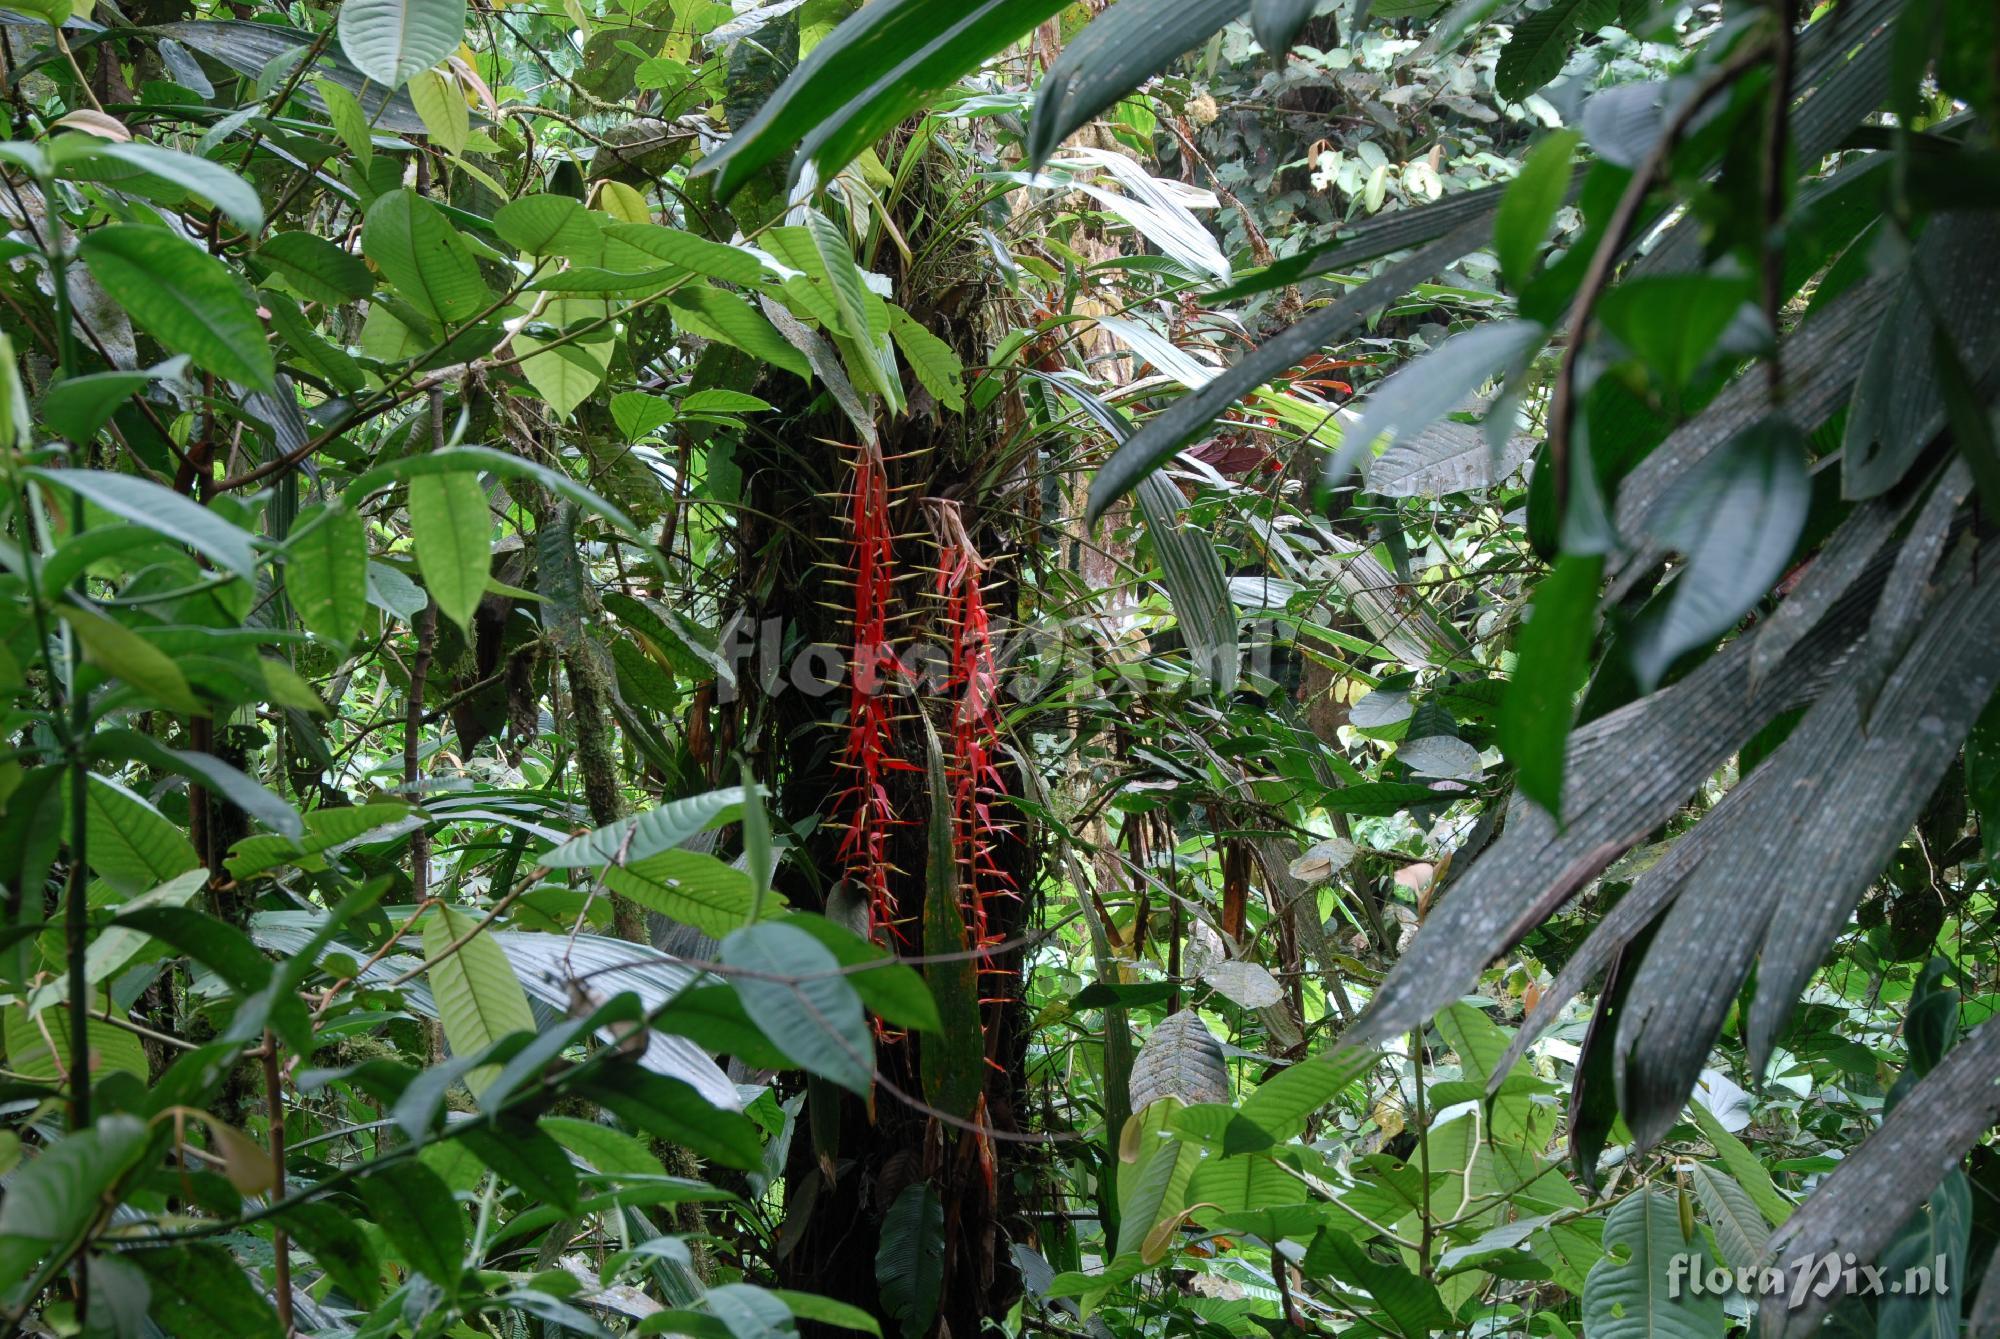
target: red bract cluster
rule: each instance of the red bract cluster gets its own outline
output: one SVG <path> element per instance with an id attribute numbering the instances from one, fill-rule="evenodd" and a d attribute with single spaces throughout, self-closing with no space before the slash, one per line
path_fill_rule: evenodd
<path id="1" fill-rule="evenodd" d="M 890 882 L 889 841 L 897 820 L 886 783 L 887 772 L 921 770 L 893 752 L 890 683 L 905 672 L 890 643 L 889 626 L 895 590 L 893 539 L 884 459 L 876 445 L 855 447 L 854 478 L 848 497 L 853 587 L 847 734 L 841 764 L 852 777 L 836 806 L 849 820 L 839 853 L 851 879 L 867 892 L 871 936 L 887 946 L 903 942 L 906 935 Z"/>
<path id="2" fill-rule="evenodd" d="M 1000 732 L 996 672 L 990 627 L 982 589 L 987 567 L 966 531 L 957 503 L 928 499 L 925 511 L 940 544 L 936 591 L 943 605 L 942 621 L 949 639 L 948 675 L 941 691 L 951 710 L 947 780 L 953 807 L 953 828 L 966 920 L 975 946 L 988 950 L 1002 939 L 991 910 L 995 899 L 1017 896 L 1012 879 L 998 863 L 997 843 L 1000 833 L 993 806 L 1005 792 L 997 761 Z M 991 970 L 990 962 L 982 956 L 982 970 Z"/>

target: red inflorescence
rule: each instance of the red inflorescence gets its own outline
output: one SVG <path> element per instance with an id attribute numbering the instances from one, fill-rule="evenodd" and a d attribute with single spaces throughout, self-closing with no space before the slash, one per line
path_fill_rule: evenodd
<path id="1" fill-rule="evenodd" d="M 889 946 L 907 938 L 890 883 L 889 841 L 897 820 L 887 787 L 886 773 L 920 768 L 893 753 L 891 704 L 886 689 L 905 672 L 891 645 L 888 631 L 894 597 L 894 534 L 889 515 L 889 490 L 880 448 L 869 443 L 856 449 L 854 480 L 848 497 L 853 573 L 852 635 L 849 665 L 849 714 L 842 764 L 852 778 L 836 807 L 848 815 L 848 826 L 839 853 L 852 878 L 867 894 L 872 938 Z"/>
<path id="2" fill-rule="evenodd" d="M 951 709 L 947 782 L 953 806 L 953 827 L 966 919 L 976 947 L 989 950 L 1004 937 L 995 927 L 992 905 L 996 899 L 1017 896 L 1012 879 L 998 862 L 999 828 L 993 808 L 1005 791 L 998 766 L 999 724 L 996 669 L 982 584 L 987 568 L 965 529 L 956 503 L 929 499 L 925 508 L 940 545 L 936 591 L 943 605 L 942 619 L 950 641 L 948 670 L 942 692 Z M 989 959 L 982 957 L 982 969 L 993 970 Z"/>

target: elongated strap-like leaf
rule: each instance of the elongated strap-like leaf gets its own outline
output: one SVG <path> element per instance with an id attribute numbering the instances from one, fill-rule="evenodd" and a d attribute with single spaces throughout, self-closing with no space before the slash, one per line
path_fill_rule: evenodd
<path id="1" fill-rule="evenodd" d="M 759 170 L 797 151 L 798 161 L 814 161 L 827 176 L 918 107 L 929 94 L 948 85 L 1061 9 L 1066 0 L 984 0 L 941 8 L 929 0 L 880 0 L 862 8 L 819 43 L 748 123 L 698 166 L 698 171 L 717 173 L 716 194 L 725 202 Z"/>
<path id="2" fill-rule="evenodd" d="M 1029 165 L 1037 170 L 1063 141 L 1097 114 L 1247 10 L 1251 0 L 1120 0 L 1071 40 L 1047 71 L 1031 121 L 1028 144 Z"/>
<path id="3" fill-rule="evenodd" d="M 1412 286 L 1485 242 L 1488 222 L 1483 214 L 1278 334 L 1205 385 L 1170 405 L 1119 447 L 1094 478 L 1090 489 L 1087 519 L 1093 522 L 1117 499 L 1172 456 L 1195 435 L 1230 406 L 1277 375 L 1305 360 L 1361 323 L 1369 314 L 1400 296 Z"/>
<path id="4" fill-rule="evenodd" d="M 1497 210 L 1510 182 L 1456 193 L 1431 203 L 1374 215 L 1341 229 L 1332 240 L 1301 251 L 1247 275 L 1212 297 L 1219 303 L 1294 284 L 1427 243 L 1469 223 L 1486 218 Z M 1564 199 L 1574 197 L 1586 169 L 1580 166 L 1571 172 Z"/>
<path id="5" fill-rule="evenodd" d="M 1769 926 L 1786 946 L 1780 969 L 1766 952 L 1758 987 L 1759 1016 L 1769 1018 L 1758 1055 L 1768 1056 L 1773 1032 L 1846 915 L 1916 819 L 2000 676 L 2000 582 L 1962 583 L 1934 607 L 1893 679 L 1893 690 L 1865 731 L 1860 686 L 1845 675 L 1829 688 L 1781 747 L 1752 776 L 1770 773 L 1736 805 L 1735 839 L 1708 843 L 1641 964 L 1619 1023 L 1617 1062 L 1621 1110 L 1640 1145 L 1649 1145 L 1670 1130 L 1694 1085 Z M 1807 890 L 1796 909 L 1777 915 L 1793 889 Z"/>
<path id="6" fill-rule="evenodd" d="M 1986 566 L 1997 559 L 1990 544 L 1973 560 L 1962 554 L 1951 587 L 1884 686 L 1866 718 L 1867 744 L 1853 770 L 1828 771 L 1809 811 L 1799 847 L 1812 859 L 1799 865 L 1800 879 L 1787 880 L 1761 951 L 1757 996 L 1745 1029 L 1755 1063 L 1767 1062 L 1800 991 L 1871 879 L 1912 824 L 2000 680 L 2000 587 Z"/>
<path id="7" fill-rule="evenodd" d="M 1452 887 L 1389 975 L 1346 1041 L 1377 1042 L 1421 1024 L 1468 988 L 1487 959 L 1504 951 L 1670 815 L 1742 742 L 1781 712 L 1811 699 L 1837 667 L 1838 657 L 1857 638 L 1882 582 L 1877 578 L 1853 585 L 1778 669 L 1752 685 L 1748 676 L 1749 644 L 1740 638 L 1670 687 L 1580 727 L 1572 734 L 1564 772 L 1567 825 L 1560 828 L 1546 812 L 1517 796 L 1506 831 Z"/>
<path id="8" fill-rule="evenodd" d="M 314 47 L 318 38 L 313 34 L 278 25 L 234 19 L 156 24 L 138 31 L 177 41 L 246 76 L 256 78 L 276 59 Z M 315 77 L 328 77 L 356 96 L 372 127 L 382 133 L 425 133 L 425 124 L 405 90 L 391 89 L 371 80 L 334 50 L 323 50 L 313 75 L 302 79 L 296 94 L 322 114 L 327 107 L 314 87 Z M 474 124 L 488 124 L 483 116 L 474 116 Z"/>
<path id="9" fill-rule="evenodd" d="M 1781 348 L 1787 387 L 1785 412 L 1802 430 L 1812 431 L 1844 403 L 1866 348 L 1889 305 L 1893 285 L 1879 280 L 1856 287 L 1802 326 Z M 1705 411 L 1673 432 L 1627 477 L 1619 492 L 1615 521 L 1621 534 L 1640 535 L 1651 532 L 1656 511 L 1674 483 L 1768 412 L 1768 393 L 1761 377 L 1743 377 L 1728 386 Z M 1648 566 L 1648 557 L 1629 558 L 1624 570 Z"/>
<path id="10" fill-rule="evenodd" d="M 1941 1063 L 1901 1100 L 1865 1144 L 1839 1164 L 1807 1202 L 1772 1238 L 1773 1263 L 1790 1280 L 1822 1259 L 1852 1254 L 1861 1261 L 1875 1261 L 1915 1208 L 1934 1190 L 1970 1145 L 2000 1118 L 2000 1019 L 1988 1019 L 1946 1055 Z M 1776 1339 L 1813 1333 L 1839 1294 L 1816 1295 L 1820 1290 L 1806 1287 L 1764 1299 L 1762 1333 Z"/>

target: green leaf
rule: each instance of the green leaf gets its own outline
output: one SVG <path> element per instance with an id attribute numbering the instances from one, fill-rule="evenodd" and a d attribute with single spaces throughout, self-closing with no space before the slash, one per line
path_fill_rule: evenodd
<path id="1" fill-rule="evenodd" d="M 1242 16 L 1249 0 L 1121 0 L 1067 40 L 1043 80 L 1030 125 L 1027 149 L 1031 167 L 1039 168 L 1073 133 L 1184 53 L 1205 41 L 1225 24 Z"/>
<path id="2" fill-rule="evenodd" d="M 1560 130 L 1547 135 L 1527 154 L 1514 180 L 1507 185 L 1495 214 L 1493 229 L 1495 251 L 1507 284 L 1517 292 L 1525 286 L 1552 223 L 1569 190 L 1572 176 L 1569 164 L 1582 137 L 1573 130 Z"/>
<path id="3" fill-rule="evenodd" d="M 1630 654 L 1635 677 L 1650 692 L 1681 655 L 1726 633 L 1766 595 L 1784 571 L 1804 527 L 1811 497 L 1803 435 L 1789 419 L 1776 415 L 1763 418 L 1666 488 L 1654 509 L 1653 538 L 1687 559 L 1665 595 L 1664 606 L 1649 607 L 1634 631 Z"/>
<path id="4" fill-rule="evenodd" d="M 151 1301 L 147 1314 L 175 1339 L 280 1339 L 284 1333 L 269 1301 L 230 1252 L 221 1246 L 198 1242 L 167 1249 L 129 1251 L 117 1258 L 142 1270 L 151 1284 Z"/>
<path id="5" fill-rule="evenodd" d="M 1344 426 L 1340 448 L 1330 459 L 1319 482 L 1322 489 L 1336 488 L 1361 464 L 1383 434 L 1390 434 L 1396 442 L 1407 442 L 1423 429 L 1464 404 L 1487 380 L 1526 360 L 1547 337 L 1547 329 L 1531 321 L 1491 321 L 1460 332 L 1394 373 L 1362 401 L 1358 418 Z"/>
<path id="6" fill-rule="evenodd" d="M 920 1054 L 923 1091 L 928 1103 L 958 1117 L 971 1117 L 984 1085 L 984 1036 L 979 1009 L 977 961 L 964 955 L 968 947 L 957 844 L 953 829 L 955 806 L 946 773 L 943 750 L 928 717 L 920 715 L 927 743 L 927 784 L 929 807 L 925 897 L 922 916 L 924 954 L 934 960 L 926 964 L 925 977 L 936 1005 L 941 1028 L 922 1042 Z"/>
<path id="7" fill-rule="evenodd" d="M 1252 0 L 1251 9 L 1252 28 L 1259 44 L 1270 57 L 1281 59 L 1315 11 L 1319 0 Z"/>
<path id="8" fill-rule="evenodd" d="M 598 829 L 563 844 L 537 858 L 538 863 L 550 869 L 590 868 L 619 862 L 634 863 L 680 845 L 695 834 L 734 821 L 745 797 L 741 787 L 729 787 L 669 801 L 644 813 Z"/>
<path id="9" fill-rule="evenodd" d="M 1241 1103 L 1240 1114 L 1268 1132 L 1275 1139 L 1286 1139 L 1304 1128 L 1307 1117 L 1366 1076 L 1379 1059 L 1373 1050 L 1340 1047 L 1325 1050 L 1295 1064 L 1262 1083 Z"/>
<path id="10" fill-rule="evenodd" d="M 563 472 L 511 453 L 480 446 L 460 446 L 435 450 L 378 466 L 357 477 L 343 491 L 343 498 L 355 507 L 371 492 L 394 481 L 414 479 L 432 475 L 480 471 L 506 477 L 527 478 L 632 535 L 642 537 L 637 525 L 622 511 Z"/>
<path id="11" fill-rule="evenodd" d="M 67 378 L 54 383 L 43 396 L 40 407 L 41 419 L 66 441 L 81 444 L 90 442 L 130 396 L 138 393 L 160 377 L 178 373 L 188 360 L 178 357 L 153 368 L 130 371 L 112 371 Z"/>
<path id="12" fill-rule="evenodd" d="M 256 258 L 283 276 L 302 297 L 331 307 L 367 297 L 374 289 L 373 277 L 364 261 L 319 236 L 304 232 L 284 232 L 273 235 L 256 251 Z"/>
<path id="13" fill-rule="evenodd" d="M 423 939 L 429 981 L 445 1036 L 455 1056 L 475 1056 L 513 1032 L 534 1032 L 536 1024 L 525 993 L 507 955 L 492 938 L 479 930 L 479 921 L 449 906 L 440 906 L 424 926 Z M 484 1066 L 466 1074 L 466 1085 L 477 1097 L 498 1074 L 496 1066 Z M 444 956 L 449 945 L 465 940 L 453 953 Z"/>
<path id="14" fill-rule="evenodd" d="M 206 752 L 173 749 L 134 729 L 113 728 L 97 730 L 91 740 L 88 755 L 96 760 L 139 761 L 165 771 L 176 772 L 227 799 L 252 818 L 282 836 L 295 839 L 303 835 L 303 825 L 295 809 L 238 768 Z"/>
<path id="15" fill-rule="evenodd" d="M 376 264 L 396 291 L 420 311 L 442 324 L 464 323 L 485 309 L 492 299 L 469 248 L 437 206 L 404 188 L 380 196 L 367 211 L 361 235 L 363 254 Z M 350 12 L 356 0 L 350 0 L 345 13 Z"/>
<path id="16" fill-rule="evenodd" d="M 1549 813 L 1560 817 L 1568 735 L 1575 713 L 1575 698 L 1588 676 L 1603 559 L 1601 555 L 1564 555 L 1540 584 L 1516 639 L 1516 666 L 1502 701 L 1496 736 L 1505 757 L 1518 769 L 1520 791 Z"/>
<path id="17" fill-rule="evenodd" d="M 871 1089 L 874 1073 L 872 1035 L 859 998 L 831 951 L 800 929 L 787 924 L 766 922 L 733 930 L 720 945 L 720 961 L 744 974 L 729 977 L 751 1019 L 800 1066 L 865 1097 Z"/>
<path id="18" fill-rule="evenodd" d="M 635 1066 L 601 1067 L 579 1089 L 581 1094 L 601 1103 L 634 1127 L 693 1150 L 697 1155 L 740 1170 L 760 1170 L 763 1165 L 763 1141 L 755 1124 L 738 1112 L 718 1109 L 687 1083 Z"/>
<path id="19" fill-rule="evenodd" d="M 111 886 L 133 896 L 154 888 L 198 866 L 197 853 L 178 827 L 140 796 L 111 778 L 90 774 L 86 808 L 86 857 L 91 868 Z"/>
<path id="20" fill-rule="evenodd" d="M 1714 1264 L 1699 1233 L 1691 1241 L 1682 1234 L 1677 1205 L 1672 1197 L 1642 1189 L 1617 1202 L 1605 1222 L 1603 1240 L 1606 1255 L 1589 1270 L 1583 1294 L 1583 1324 L 1590 1339 L 1720 1339 L 1728 1325 L 1719 1294 L 1708 1290 L 1698 1294 L 1685 1285 L 1686 1272 L 1676 1275 L 1672 1263 L 1677 1256 L 1704 1273 Z"/>
<path id="21" fill-rule="evenodd" d="M 573 1213 L 578 1205 L 578 1181 L 564 1148 L 548 1135 L 521 1121 L 508 1121 L 498 1130 L 477 1127 L 461 1131 L 456 1137 L 506 1182 L 521 1188 L 531 1203 L 549 1203 Z"/>
<path id="22" fill-rule="evenodd" d="M 377 1168 L 354 1184 L 372 1218 L 409 1270 L 422 1274 L 449 1295 L 456 1294 L 465 1262 L 465 1219 L 448 1185 L 436 1173 L 417 1161 L 404 1161 Z"/>
<path id="23" fill-rule="evenodd" d="M 1692 1177 L 1695 1189 L 1714 1232 L 1717 1245 L 1725 1263 L 1734 1269 L 1746 1269 L 1760 1263 L 1771 1229 L 1739 1183 L 1722 1170 L 1708 1163 L 1697 1161 L 1692 1164 Z"/>
<path id="24" fill-rule="evenodd" d="M 691 926 L 718 938 L 745 924 L 756 901 L 749 876 L 725 861 L 704 852 L 670 849 L 623 866 L 613 865 L 605 868 L 601 877 L 608 888 L 654 911 Z M 782 914 L 782 901 L 774 898 L 762 911 L 766 919 Z"/>
<path id="25" fill-rule="evenodd" d="M 698 165 L 696 171 L 717 173 L 716 196 L 725 202 L 762 169 L 793 154 L 819 164 L 821 178 L 829 178 L 892 127 L 926 104 L 932 92 L 949 86 L 1063 8 L 1064 0 L 976 0 L 943 14 L 928 0 L 879 0 L 860 9 L 817 44 L 752 119 Z"/>
<path id="26" fill-rule="evenodd" d="M 1562 70 L 1579 15 L 1585 10 L 1587 0 L 1554 0 L 1545 8 L 1527 14 L 1515 27 L 1512 35 L 1501 51 L 1494 71 L 1495 91 L 1506 101 L 1519 102 L 1548 84 Z"/>
<path id="27" fill-rule="evenodd" d="M 467 628 L 486 589 L 491 563 L 491 519 L 485 490 L 475 472 L 456 471 L 448 473 L 420 475 L 410 481 L 408 505 L 419 568 L 439 610 L 462 628 Z"/>
<path id="28" fill-rule="evenodd" d="M 285 545 L 285 589 L 304 626 L 317 637 L 338 649 L 348 648 L 362 627 L 368 611 L 366 523 L 355 513 L 339 504 L 328 504 L 314 512 L 299 517 Z"/>
<path id="29" fill-rule="evenodd" d="M 87 234 L 77 249 L 93 278 L 141 326 L 170 348 L 188 354 L 198 366 L 256 390 L 272 391 L 275 384 L 275 363 L 255 310 L 238 280 L 225 266 L 194 245 L 161 228 L 119 223 L 106 225 Z"/>
<path id="30" fill-rule="evenodd" d="M 677 323 L 696 334 L 737 348 L 768 364 L 790 372 L 804 380 L 811 381 L 811 367 L 803 354 L 782 336 L 774 325 L 762 314 L 734 293 L 699 285 L 674 293 L 666 299 Z"/>
<path id="31" fill-rule="evenodd" d="M 192 715 L 202 711 L 177 663 L 146 640 L 115 621 L 93 611 L 66 604 L 56 610 L 81 643 L 85 660 L 105 673 L 117 677 L 152 701 L 174 711 Z"/>
<path id="32" fill-rule="evenodd" d="M 739 414 L 771 411 L 775 407 L 756 396 L 733 390 L 712 388 L 693 392 L 683 397 L 678 406 L 681 413 Z"/>
<path id="33" fill-rule="evenodd" d="M 1703 1135 L 1740 1187 L 1773 1227 L 1781 1225 L 1790 1217 L 1794 1207 L 1778 1190 L 1760 1159 L 1716 1118 L 1703 1104 L 1692 1100 L 1688 1108 Z"/>
<path id="34" fill-rule="evenodd" d="M 764 262 L 755 255 L 739 247 L 702 238 L 686 231 L 649 223 L 613 223 L 606 228 L 606 235 L 645 254 L 699 275 L 745 287 L 756 287 L 765 280 Z"/>
<path id="35" fill-rule="evenodd" d="M 1364 1291 L 1389 1324 L 1391 1331 L 1408 1339 L 1423 1339 L 1437 1331 L 1450 1328 L 1452 1322 L 1436 1286 L 1399 1264 L 1379 1262 L 1342 1229 L 1331 1227 L 1320 1230 L 1299 1267 L 1309 1277 L 1331 1277 Z"/>
<path id="36" fill-rule="evenodd" d="M 56 1083 L 69 1067 L 70 1010 L 64 1005 L 49 1005 L 31 1017 L 25 1005 L 8 1005 L 0 1016 L 0 1038 L 7 1051 L 7 1068 L 15 1074 L 39 1082 Z M 151 1077 L 151 1065 L 138 1035 L 94 1016 L 85 1020 L 91 1074 L 97 1079 L 113 1073 L 130 1074 L 145 1084 Z M 101 1012 L 108 1007 L 108 997 L 93 993 L 92 1008 Z M 50 1040 L 54 1040 L 57 1048 L 51 1051 Z"/>
<path id="37" fill-rule="evenodd" d="M 627 442 L 637 442 L 673 420 L 676 414 L 675 403 L 662 397 L 641 392 L 622 392 L 612 397 L 610 406 L 613 418 Z"/>
<path id="38" fill-rule="evenodd" d="M 1211 536 L 1199 527 L 1179 520 L 1185 501 L 1177 488 L 1158 470 L 1139 481 L 1135 494 L 1183 637 L 1195 666 L 1219 696 L 1234 692 L 1240 670 L 1240 649 L 1237 612 L 1230 600 L 1226 572 Z"/>
<path id="39" fill-rule="evenodd" d="M 871 1315 L 857 1307 L 823 1296 L 781 1289 L 769 1289 L 768 1293 L 783 1303 L 796 1318 L 876 1336 L 881 1334 L 880 1326 Z"/>
<path id="40" fill-rule="evenodd" d="M 835 956 L 865 1007 L 895 1027 L 935 1033 L 942 1029 L 939 1008 L 923 978 L 915 968 L 899 960 L 882 946 L 822 915 L 789 911 L 778 918 L 814 937 Z M 853 970 L 868 963 L 868 970 Z"/>
<path id="41" fill-rule="evenodd" d="M 1429 804 L 1447 803 L 1458 797 L 1452 792 L 1442 792 L 1420 784 L 1400 782 L 1364 782 L 1328 791 L 1320 804 L 1329 812 L 1384 817 Z"/>
<path id="42" fill-rule="evenodd" d="M 1703 364 L 1716 355 L 1718 345 L 1753 293 L 1748 279 L 1700 274 L 1631 277 L 1613 287 L 1598 304 L 1597 315 L 1604 327 L 1651 368 L 1669 391 L 1685 388 Z"/>
<path id="43" fill-rule="evenodd" d="M 897 346 L 923 386 L 934 398 L 953 412 L 964 412 L 963 365 L 955 351 L 902 308 L 889 306 L 890 332 Z"/>
<path id="44" fill-rule="evenodd" d="M 348 60 L 370 80 L 394 90 L 446 58 L 463 40 L 466 10 L 464 0 L 344 0 L 337 19 L 339 43 Z"/>
<path id="45" fill-rule="evenodd" d="M 943 1281 L 944 1251 L 944 1206 L 936 1191 L 926 1182 L 918 1179 L 901 1190 L 883 1218 L 875 1262 L 876 1279 L 884 1312 L 899 1323 L 906 1339 L 916 1339 L 928 1331 L 937 1313 Z"/>
<path id="46" fill-rule="evenodd" d="M 257 233 L 264 226 L 264 213 L 256 189 L 238 174 L 214 161 L 146 142 L 89 142 L 87 147 L 77 147 L 82 141 L 65 139 L 62 159 L 64 176 L 83 180 L 106 180 L 106 174 L 82 170 L 92 164 L 114 164 L 167 182 L 187 193 L 206 199 L 246 232 Z M 110 184 L 119 184 L 115 174 L 109 177 Z"/>
<path id="47" fill-rule="evenodd" d="M 573 197 L 538 193 L 517 199 L 500 208 L 493 217 L 494 228 L 501 239 L 525 254 L 536 256 L 587 256 L 601 248 L 601 229 L 596 216 Z"/>
<path id="48" fill-rule="evenodd" d="M 537 1123 L 541 1131 L 603 1174 L 632 1177 L 665 1176 L 665 1171 L 658 1159 L 641 1140 L 593 1120 L 555 1116 L 542 1116 Z M 714 990 L 727 994 L 727 987 L 709 987 Z"/>
<path id="49" fill-rule="evenodd" d="M 469 141 L 470 131 L 469 106 L 455 79 L 449 79 L 434 70 L 425 70 L 412 76 L 409 83 L 409 94 L 433 142 L 453 155 L 463 153 Z"/>
<path id="50" fill-rule="evenodd" d="M 0 1238 L 22 1238 L 54 1246 L 76 1240 L 103 1208 L 103 1195 L 137 1164 L 150 1142 L 150 1130 L 134 1116 L 119 1114 L 102 1117 L 92 1128 L 59 1137 L 10 1175 L 5 1198 L 0 1200 Z"/>
<path id="51" fill-rule="evenodd" d="M 46 485 L 74 493 L 98 507 L 196 550 L 225 570 L 247 581 L 254 580 L 257 560 L 251 535 L 208 509 L 160 484 L 135 476 L 94 469 L 49 470 L 32 467 L 24 473 Z"/>
<path id="52" fill-rule="evenodd" d="M 351 1216 L 323 1200 L 294 1206 L 276 1217 L 293 1239 L 295 1250 L 301 1246 L 340 1288 L 367 1307 L 379 1300 L 381 1267 L 372 1242 Z"/>
<path id="53" fill-rule="evenodd" d="M 313 87 L 320 96 L 336 134 L 365 171 L 372 162 L 374 153 L 373 136 L 368 117 L 352 91 L 332 79 L 318 78 L 313 81 Z"/>

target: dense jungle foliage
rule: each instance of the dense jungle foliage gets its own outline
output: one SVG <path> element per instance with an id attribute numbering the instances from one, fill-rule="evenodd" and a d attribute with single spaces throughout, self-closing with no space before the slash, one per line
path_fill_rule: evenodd
<path id="1" fill-rule="evenodd" d="M 0 1338 L 979 1336 L 2000 1336 L 2000 415 L 2000 7 L 1982 0 L 303 0 L 12 0 L 0 41 Z"/>

